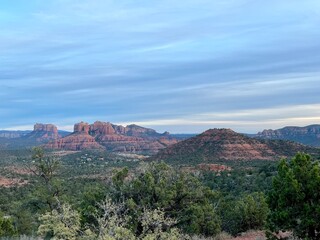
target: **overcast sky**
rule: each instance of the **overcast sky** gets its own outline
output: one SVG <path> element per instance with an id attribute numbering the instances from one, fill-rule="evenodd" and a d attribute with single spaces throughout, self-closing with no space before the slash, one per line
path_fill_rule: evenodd
<path id="1" fill-rule="evenodd" d="M 252 133 L 268 128 L 278 128 L 288 125 L 302 126 L 320 122 L 320 0 L 314 0 L 174 0 L 44 0 L 1 0 L 0 19 L 0 129 L 30 129 L 35 122 L 54 123 L 61 129 L 71 130 L 74 123 L 81 121 L 92 122 L 99 120 L 123 125 L 134 123 L 153 128 L 161 132 L 167 130 L 174 133 L 198 133 L 210 128 L 228 127 L 240 132 Z"/>

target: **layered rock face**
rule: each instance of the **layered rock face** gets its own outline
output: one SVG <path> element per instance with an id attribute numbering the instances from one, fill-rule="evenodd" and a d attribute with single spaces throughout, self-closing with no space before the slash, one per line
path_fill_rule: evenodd
<path id="1" fill-rule="evenodd" d="M 0 136 L 1 143 L 1 147 L 5 149 L 16 149 L 27 148 L 40 145 L 45 144 L 51 141 L 55 141 L 69 133 L 64 131 L 59 131 L 55 125 L 51 124 L 46 124 L 36 123 L 32 131 L 28 130 L 29 131 L 14 131 L 10 132 L 2 131 L 4 134 L 2 138 Z"/>
<path id="2" fill-rule="evenodd" d="M 311 126 L 301 127 L 285 127 L 280 129 L 274 130 L 269 129 L 258 133 L 257 136 L 258 138 L 269 139 L 280 139 L 294 141 L 299 142 L 303 144 L 314 146 L 320 146 L 320 125 L 309 125 Z"/>
<path id="3" fill-rule="evenodd" d="M 34 126 L 34 130 L 32 131 L 42 132 L 46 132 L 54 134 L 58 135 L 56 134 L 58 134 L 58 130 L 56 126 L 52 124 L 46 124 L 36 123 Z"/>
<path id="4" fill-rule="evenodd" d="M 100 122 L 101 121 L 96 121 L 96 122 L 89 126 L 90 134 L 94 136 L 101 136 L 110 135 L 119 134 L 123 134 L 126 132 L 122 133 L 118 132 L 114 128 L 113 126 L 116 126 L 110 123 Z M 119 129 L 116 129 L 120 131 L 121 131 L 120 127 Z"/>
<path id="5" fill-rule="evenodd" d="M 81 122 L 74 125 L 74 132 L 71 134 L 63 138 L 58 139 L 50 142 L 45 146 L 48 148 L 57 149 L 72 150 L 93 149 L 102 149 L 103 147 L 95 141 L 94 137 L 90 136 L 89 133 L 90 127 L 89 123 Z"/>
<path id="6" fill-rule="evenodd" d="M 320 150 L 315 148 L 310 147 L 296 143 L 280 140 L 266 140 L 250 138 L 242 134 L 237 133 L 229 129 L 210 129 L 197 136 L 180 142 L 160 151 L 152 158 L 156 160 L 164 160 L 180 162 L 195 162 L 193 163 L 220 160 L 274 160 L 295 155 L 297 151 L 319 154 Z"/>
<path id="7" fill-rule="evenodd" d="M 81 122 L 74 125 L 74 133 L 80 133 L 89 134 L 90 125 L 89 124 L 84 122 Z"/>
<path id="8" fill-rule="evenodd" d="M 35 140 L 39 142 L 46 142 L 51 140 L 55 140 L 61 137 L 58 133 L 58 130 L 56 126 L 52 124 L 44 124 L 38 123 L 34 125 L 34 130 L 22 137 L 25 139 L 31 139 Z"/>
<path id="9" fill-rule="evenodd" d="M 66 137 L 51 142 L 46 146 L 49 148 L 71 150 L 94 149 L 99 149 L 103 148 L 112 151 L 119 152 L 142 153 L 148 153 L 150 154 L 155 153 L 159 150 L 177 142 L 177 140 L 173 138 L 167 133 L 161 134 L 152 129 L 145 128 L 135 125 L 129 125 L 126 127 L 112 124 L 108 122 L 102 122 L 98 121 L 90 125 L 83 122 L 75 124 L 73 133 Z"/>

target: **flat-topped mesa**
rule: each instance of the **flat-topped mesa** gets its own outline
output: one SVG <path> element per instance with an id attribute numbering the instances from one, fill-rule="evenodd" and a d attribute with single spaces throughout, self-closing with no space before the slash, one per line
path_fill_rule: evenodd
<path id="1" fill-rule="evenodd" d="M 34 126 L 34 130 L 32 131 L 43 132 L 50 132 L 54 134 L 58 135 L 58 130 L 56 126 L 52 124 L 48 124 L 36 123 Z"/>
<path id="2" fill-rule="evenodd" d="M 57 139 L 61 137 L 58 133 L 58 130 L 56 126 L 52 124 L 48 124 L 36 123 L 34 126 L 34 130 L 31 132 L 27 134 L 22 137 L 24 139 L 28 139 L 28 141 L 44 142 L 48 142 L 48 141 Z"/>
<path id="3" fill-rule="evenodd" d="M 84 122 L 79 122 L 81 123 L 76 123 L 74 126 L 74 133 L 82 133 L 89 134 L 90 126 L 89 124 Z"/>

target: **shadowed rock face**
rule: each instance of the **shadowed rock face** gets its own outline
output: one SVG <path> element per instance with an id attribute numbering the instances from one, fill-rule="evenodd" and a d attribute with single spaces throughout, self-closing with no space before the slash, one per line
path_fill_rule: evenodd
<path id="1" fill-rule="evenodd" d="M 102 135 L 110 135 L 119 134 L 121 133 L 117 133 L 117 130 L 113 128 L 112 124 L 110 123 L 106 123 L 98 121 L 97 121 L 91 125 L 90 126 L 90 134 L 95 136 Z"/>
<path id="2" fill-rule="evenodd" d="M 51 141 L 55 141 L 62 137 L 70 133 L 63 131 L 59 131 L 55 125 L 51 124 L 47 124 L 37 123 L 32 131 L 28 130 L 29 131 L 0 131 L 2 133 L 2 137 L 0 133 L 0 141 L 1 139 L 0 146 L 4 149 L 16 149 L 27 148 L 40 145 L 45 144 Z"/>
<path id="3" fill-rule="evenodd" d="M 275 130 L 271 130 L 271 129 L 260 132 L 256 135 L 258 138 L 269 139 L 280 139 L 293 141 L 300 142 L 300 143 L 312 146 L 320 146 L 320 125 L 309 125 L 311 126 L 301 127 L 286 127 L 279 129 Z"/>
<path id="4" fill-rule="evenodd" d="M 159 150 L 177 142 L 177 140 L 171 137 L 167 132 L 163 134 L 157 133 L 154 129 L 145 128 L 135 125 L 129 125 L 126 127 L 112 124 L 108 122 L 102 122 L 98 121 L 90 125 L 83 122 L 75 124 L 73 133 L 66 137 L 53 141 L 46 145 L 49 148 L 58 149 L 73 150 L 90 149 L 103 148 L 111 151 L 122 152 L 147 153 L 151 154 L 155 153 Z"/>
<path id="5" fill-rule="evenodd" d="M 52 124 L 44 124 L 38 123 L 34 125 L 34 131 L 43 132 L 49 132 L 53 134 L 58 134 L 58 131 L 56 126 Z"/>
<path id="6" fill-rule="evenodd" d="M 126 135 L 130 136 L 143 137 L 156 137 L 160 135 L 160 134 L 155 131 L 155 130 L 147 128 L 144 128 L 137 125 L 131 124 L 133 125 L 128 125 L 126 128 Z"/>
<path id="7" fill-rule="evenodd" d="M 83 133 L 87 134 L 89 133 L 90 125 L 87 123 L 81 122 L 74 125 L 74 133 Z"/>
<path id="8" fill-rule="evenodd" d="M 319 149 L 314 148 L 291 142 L 279 140 L 264 140 L 251 138 L 241 134 L 239 134 L 229 129 L 210 129 L 199 135 L 170 146 L 168 148 L 161 150 L 152 158 L 156 160 L 170 160 L 182 162 L 186 161 L 193 162 L 198 162 L 220 160 L 273 160 L 294 155 L 299 151 L 311 153 L 319 153 Z"/>
<path id="9" fill-rule="evenodd" d="M 76 132 L 63 138 L 52 141 L 47 144 L 46 145 L 47 148 L 55 149 L 72 150 L 77 151 L 75 150 L 90 149 L 103 149 L 103 146 L 102 146 L 95 141 L 94 137 L 93 137 L 88 134 L 84 132 Z"/>
<path id="10" fill-rule="evenodd" d="M 58 130 L 56 126 L 52 124 L 44 124 L 38 123 L 34 125 L 34 130 L 22 137 L 25 139 L 33 139 L 37 141 L 38 142 L 47 142 L 51 140 L 55 140 L 61 137 L 58 133 Z"/>

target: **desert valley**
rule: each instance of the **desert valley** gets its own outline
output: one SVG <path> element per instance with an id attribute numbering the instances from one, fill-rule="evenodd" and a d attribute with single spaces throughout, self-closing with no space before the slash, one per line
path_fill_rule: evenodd
<path id="1" fill-rule="evenodd" d="M 264 1 L 242 0 L 160 0 L 45 0 L 1 0 L 0 19 L 0 240 L 281 240 L 320 240 L 320 28 L 320 0 L 274 0 Z"/>
<path id="2" fill-rule="evenodd" d="M 46 225 L 38 225 L 46 215 L 39 217 L 47 209 L 60 208 L 61 201 L 69 201 L 75 210 L 62 209 L 63 217 L 69 218 L 68 214 L 76 214 L 80 221 L 76 233 L 78 238 L 101 239 L 96 229 L 117 227 L 112 225 L 101 225 L 100 221 L 116 221 L 114 225 L 122 222 L 123 214 L 129 214 L 128 217 L 139 217 L 136 221 L 144 226 L 140 219 L 145 214 L 157 214 L 146 221 L 153 226 L 153 221 L 161 221 L 162 226 L 159 233 L 151 233 L 164 236 L 163 227 L 170 223 L 175 232 L 168 232 L 168 239 L 172 239 L 176 235 L 180 239 L 197 239 L 196 235 L 204 237 L 217 236 L 231 238 L 241 233 L 250 238 L 260 237 L 265 238 L 264 231 L 269 213 L 267 195 L 272 193 L 272 179 L 276 177 L 279 160 L 303 157 L 296 153 L 307 153 L 314 159 L 320 159 L 320 125 L 312 125 L 304 127 L 287 127 L 276 130 L 264 130 L 256 134 L 237 133 L 230 129 L 210 129 L 200 134 L 181 134 L 159 133 L 152 129 L 132 124 L 124 127 L 107 122 L 96 121 L 92 124 L 82 122 L 74 124 L 74 132 L 61 131 L 53 124 L 35 124 L 33 130 L 19 131 L 0 130 L 0 158 L 0 171 L 1 211 L 11 217 L 3 220 L 5 224 L 9 224 L 5 229 L 6 233 L 32 235 L 36 229 L 39 234 Z M 118 193 L 124 198 L 125 202 L 110 202 Z M 143 235 L 144 230 L 134 229 L 128 236 Z M 132 204 L 142 210 L 130 213 L 130 205 L 126 204 Z M 98 211 L 115 211 L 101 218 Z M 80 233 L 81 221 L 85 224 L 86 232 Z M 280 233 L 284 236 L 292 236 L 292 231 Z M 126 229 L 125 225 L 120 225 L 122 229 L 119 234 Z M 123 207 L 128 208 L 125 213 L 121 213 Z M 107 205 L 98 205 L 99 201 Z M 146 205 L 151 209 L 145 210 Z M 65 235 L 69 232 L 67 227 Z"/>

